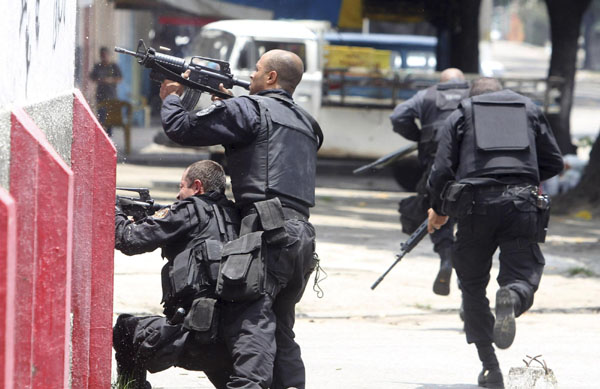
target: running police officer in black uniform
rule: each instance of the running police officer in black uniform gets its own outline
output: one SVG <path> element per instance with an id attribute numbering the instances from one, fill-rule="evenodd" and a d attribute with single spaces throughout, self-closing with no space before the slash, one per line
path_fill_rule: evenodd
<path id="1" fill-rule="evenodd" d="M 410 99 L 398 105 L 390 117 L 393 126 L 393 130 L 407 139 L 418 143 L 418 156 L 420 164 L 424 172 L 416 187 L 417 195 L 401 200 L 399 208 L 404 233 L 412 234 L 427 217 L 427 212 L 429 205 L 426 183 L 435 155 L 439 130 L 444 121 L 457 106 L 462 99 L 466 98 L 469 92 L 469 87 L 461 70 L 454 68 L 447 68 L 440 75 L 440 83 L 419 92 Z M 433 285 L 434 293 L 440 295 L 448 295 L 450 291 L 450 280 L 452 272 L 451 247 L 454 240 L 454 222 L 451 221 L 431 234 L 434 250 L 440 257 L 440 268 Z M 415 119 L 419 119 L 420 127 L 416 124 Z"/>
<path id="2" fill-rule="evenodd" d="M 229 353 L 223 342 L 219 342 L 218 313 L 219 306 L 215 294 L 216 279 L 225 242 L 237 238 L 240 220 L 238 211 L 232 202 L 225 197 L 225 173 L 220 165 L 212 161 L 199 161 L 189 166 L 183 173 L 177 202 L 156 212 L 153 216 L 133 223 L 117 206 L 115 228 L 115 247 L 126 255 L 133 255 L 152 251 L 159 247 L 163 250 L 161 255 L 169 261 L 162 269 L 163 302 L 165 316 L 136 317 L 128 314 L 120 315 L 113 330 L 113 346 L 115 350 L 120 383 L 131 389 L 151 388 L 145 379 L 147 370 L 153 373 L 177 366 L 191 370 L 202 370 L 216 387 L 225 388 L 230 376 L 232 363 Z"/>
<path id="3" fill-rule="evenodd" d="M 540 110 L 530 99 L 508 90 L 502 90 L 499 82 L 492 78 L 483 78 L 473 82 L 469 98 L 464 100 L 445 122 L 428 185 L 432 207 L 429 213 L 429 232 L 440 228 L 449 216 L 458 218 L 458 228 L 452 258 L 460 283 L 463 297 L 465 330 L 468 343 L 475 343 L 484 368 L 478 378 L 479 386 L 503 389 L 503 378 L 492 344 L 502 349 L 508 348 L 513 342 L 516 331 L 515 318 L 530 308 L 540 281 L 545 261 L 538 243 L 544 241 L 549 212 L 549 199 L 539 194 L 538 187 L 540 182 L 556 175 L 563 169 L 562 157 L 548 123 Z M 491 312 L 486 294 L 493 253 L 500 247 L 500 267 L 497 279 L 500 287 L 496 294 L 495 319 Z"/>
<path id="4" fill-rule="evenodd" d="M 186 112 L 180 103 L 182 88 L 180 84 L 167 80 L 161 86 L 163 128 L 170 139 L 181 144 L 200 146 L 222 144 L 225 148 L 234 197 L 243 217 L 240 238 L 245 240 L 237 249 L 247 247 L 249 251 L 257 246 L 256 233 L 264 233 L 262 237 L 265 243 L 267 276 L 265 282 L 245 279 L 260 273 L 235 265 L 222 264 L 223 288 L 220 292 L 221 298 L 230 302 L 224 311 L 224 325 L 225 339 L 233 358 L 233 373 L 228 388 L 305 388 L 305 369 L 301 358 L 299 345 L 294 341 L 295 304 L 300 300 L 309 277 L 317 264 L 314 256 L 315 230 L 308 220 L 310 207 L 314 206 L 316 154 L 322 139 L 322 133 L 316 121 L 292 100 L 292 95 L 303 74 L 303 62 L 297 55 L 288 51 L 273 50 L 264 54 L 256 64 L 256 70 L 251 77 L 250 95 L 215 101 L 210 107 L 197 112 Z M 258 293 L 227 294 L 223 291 L 227 280 L 233 285 L 234 279 Z M 243 251 L 232 251 L 236 253 L 234 264 L 241 265 L 250 261 Z M 245 268 L 250 269 L 259 259 L 251 261 Z M 248 286 L 252 283 L 256 284 L 255 289 Z"/>

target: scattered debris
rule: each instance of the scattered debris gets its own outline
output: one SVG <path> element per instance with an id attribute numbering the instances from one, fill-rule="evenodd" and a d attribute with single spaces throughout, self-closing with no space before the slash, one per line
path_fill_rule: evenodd
<path id="1" fill-rule="evenodd" d="M 547 365 L 545 361 L 538 359 L 543 355 L 539 355 L 532 357 L 527 355 L 528 360 L 523 360 L 526 366 L 527 367 L 512 367 L 509 372 L 508 379 L 507 389 L 558 389 L 558 384 L 553 372 Z M 530 366 L 535 360 L 540 366 Z"/>

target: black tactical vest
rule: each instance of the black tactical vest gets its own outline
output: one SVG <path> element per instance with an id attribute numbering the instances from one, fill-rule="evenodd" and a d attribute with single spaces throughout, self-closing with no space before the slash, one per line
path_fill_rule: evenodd
<path id="1" fill-rule="evenodd" d="M 445 119 L 449 116 L 451 112 L 457 108 L 461 100 L 468 97 L 469 89 L 469 84 L 466 82 L 445 82 L 428 88 L 424 96 L 422 117 L 420 118 L 421 124 L 421 135 L 419 141 L 419 158 L 424 165 L 433 160 L 437 147 L 438 137 L 439 131 Z"/>
<path id="2" fill-rule="evenodd" d="M 180 202 L 175 206 L 180 207 L 186 207 L 190 216 L 190 224 L 197 225 L 197 228 L 193 230 L 187 235 L 164 247 L 162 251 L 162 256 L 170 261 L 178 254 L 185 249 L 194 246 L 195 243 L 210 239 L 218 240 L 224 242 L 237 238 L 240 220 L 239 213 L 234 204 L 230 201 L 221 193 L 211 192 L 200 196 L 191 196 Z"/>
<path id="3" fill-rule="evenodd" d="M 459 167 L 456 175 L 457 180 L 476 177 L 487 177 L 496 178 L 510 176 L 522 176 L 536 183 L 539 182 L 538 165 L 535 140 L 536 136 L 535 115 L 529 115 L 536 110 L 530 99 L 509 90 L 504 90 L 497 92 L 484 94 L 462 101 L 460 106 L 464 116 L 464 124 L 462 128 L 462 139 L 460 143 L 459 160 Z"/>
<path id="4" fill-rule="evenodd" d="M 307 114 L 301 111 L 291 99 L 287 99 L 278 94 L 242 96 L 257 101 L 259 107 L 261 127 L 257 136 L 251 144 L 231 145 L 226 148 L 226 152 L 233 191 L 237 205 L 243 207 L 253 203 L 278 196 L 284 206 L 290 206 L 308 215 L 308 208 L 315 205 L 315 191 L 316 155 L 318 147 L 318 140 Z"/>
<path id="5" fill-rule="evenodd" d="M 214 296 L 214 289 L 222 254 L 223 244 L 238 237 L 240 222 L 239 212 L 233 203 L 227 200 L 223 194 L 212 192 L 204 195 L 190 197 L 176 204 L 175 207 L 186 207 L 190 218 L 189 223 L 198 226 L 183 237 L 163 248 L 163 257 L 168 259 L 161 272 L 161 279 L 163 295 L 162 300 L 165 316 L 170 317 L 174 314 L 177 307 L 183 307 L 187 312 L 194 297 L 209 297 Z"/>

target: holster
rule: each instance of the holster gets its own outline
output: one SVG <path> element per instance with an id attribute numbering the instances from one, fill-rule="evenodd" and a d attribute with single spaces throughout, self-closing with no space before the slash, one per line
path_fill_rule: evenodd
<path id="1" fill-rule="evenodd" d="M 534 195 L 535 197 L 536 206 L 538 210 L 537 233 L 537 242 L 541 243 L 545 242 L 550 215 L 551 201 L 549 196 L 545 194 L 541 195 Z"/>
<path id="2" fill-rule="evenodd" d="M 257 231 L 248 233 L 235 240 L 226 243 L 223 250 L 223 257 L 220 272 L 217 280 L 216 293 L 222 300 L 234 302 L 249 301 L 257 299 L 265 293 L 266 285 L 266 265 L 263 241 L 263 231 Z"/>
<path id="3" fill-rule="evenodd" d="M 198 343 L 203 344 L 215 343 L 218 339 L 219 309 L 217 299 L 202 297 L 196 299 L 193 301 L 189 312 L 184 319 L 183 327 L 189 330 L 193 331 L 193 336 Z"/>
<path id="4" fill-rule="evenodd" d="M 447 183 L 442 192 L 442 203 L 441 210 L 443 214 L 455 218 L 461 218 L 471 213 L 473 208 L 474 198 L 474 194 L 473 185 L 466 183 L 460 183 L 453 181 L 448 183 Z"/>
<path id="5" fill-rule="evenodd" d="M 517 209 L 524 212 L 535 212 L 535 226 L 534 237 L 535 242 L 541 243 L 545 242 L 550 215 L 551 201 L 550 197 L 545 194 L 538 194 L 538 188 L 531 186 L 526 191 L 522 190 L 515 195 L 519 199 L 514 201 Z"/>

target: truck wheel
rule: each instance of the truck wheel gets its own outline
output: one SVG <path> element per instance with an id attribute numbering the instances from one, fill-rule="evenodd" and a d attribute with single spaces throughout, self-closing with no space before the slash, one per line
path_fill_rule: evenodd
<path id="1" fill-rule="evenodd" d="M 412 192 L 416 191 L 416 185 L 424 172 L 416 156 L 411 155 L 400 159 L 394 162 L 392 166 L 392 173 L 397 183 L 406 191 Z"/>

